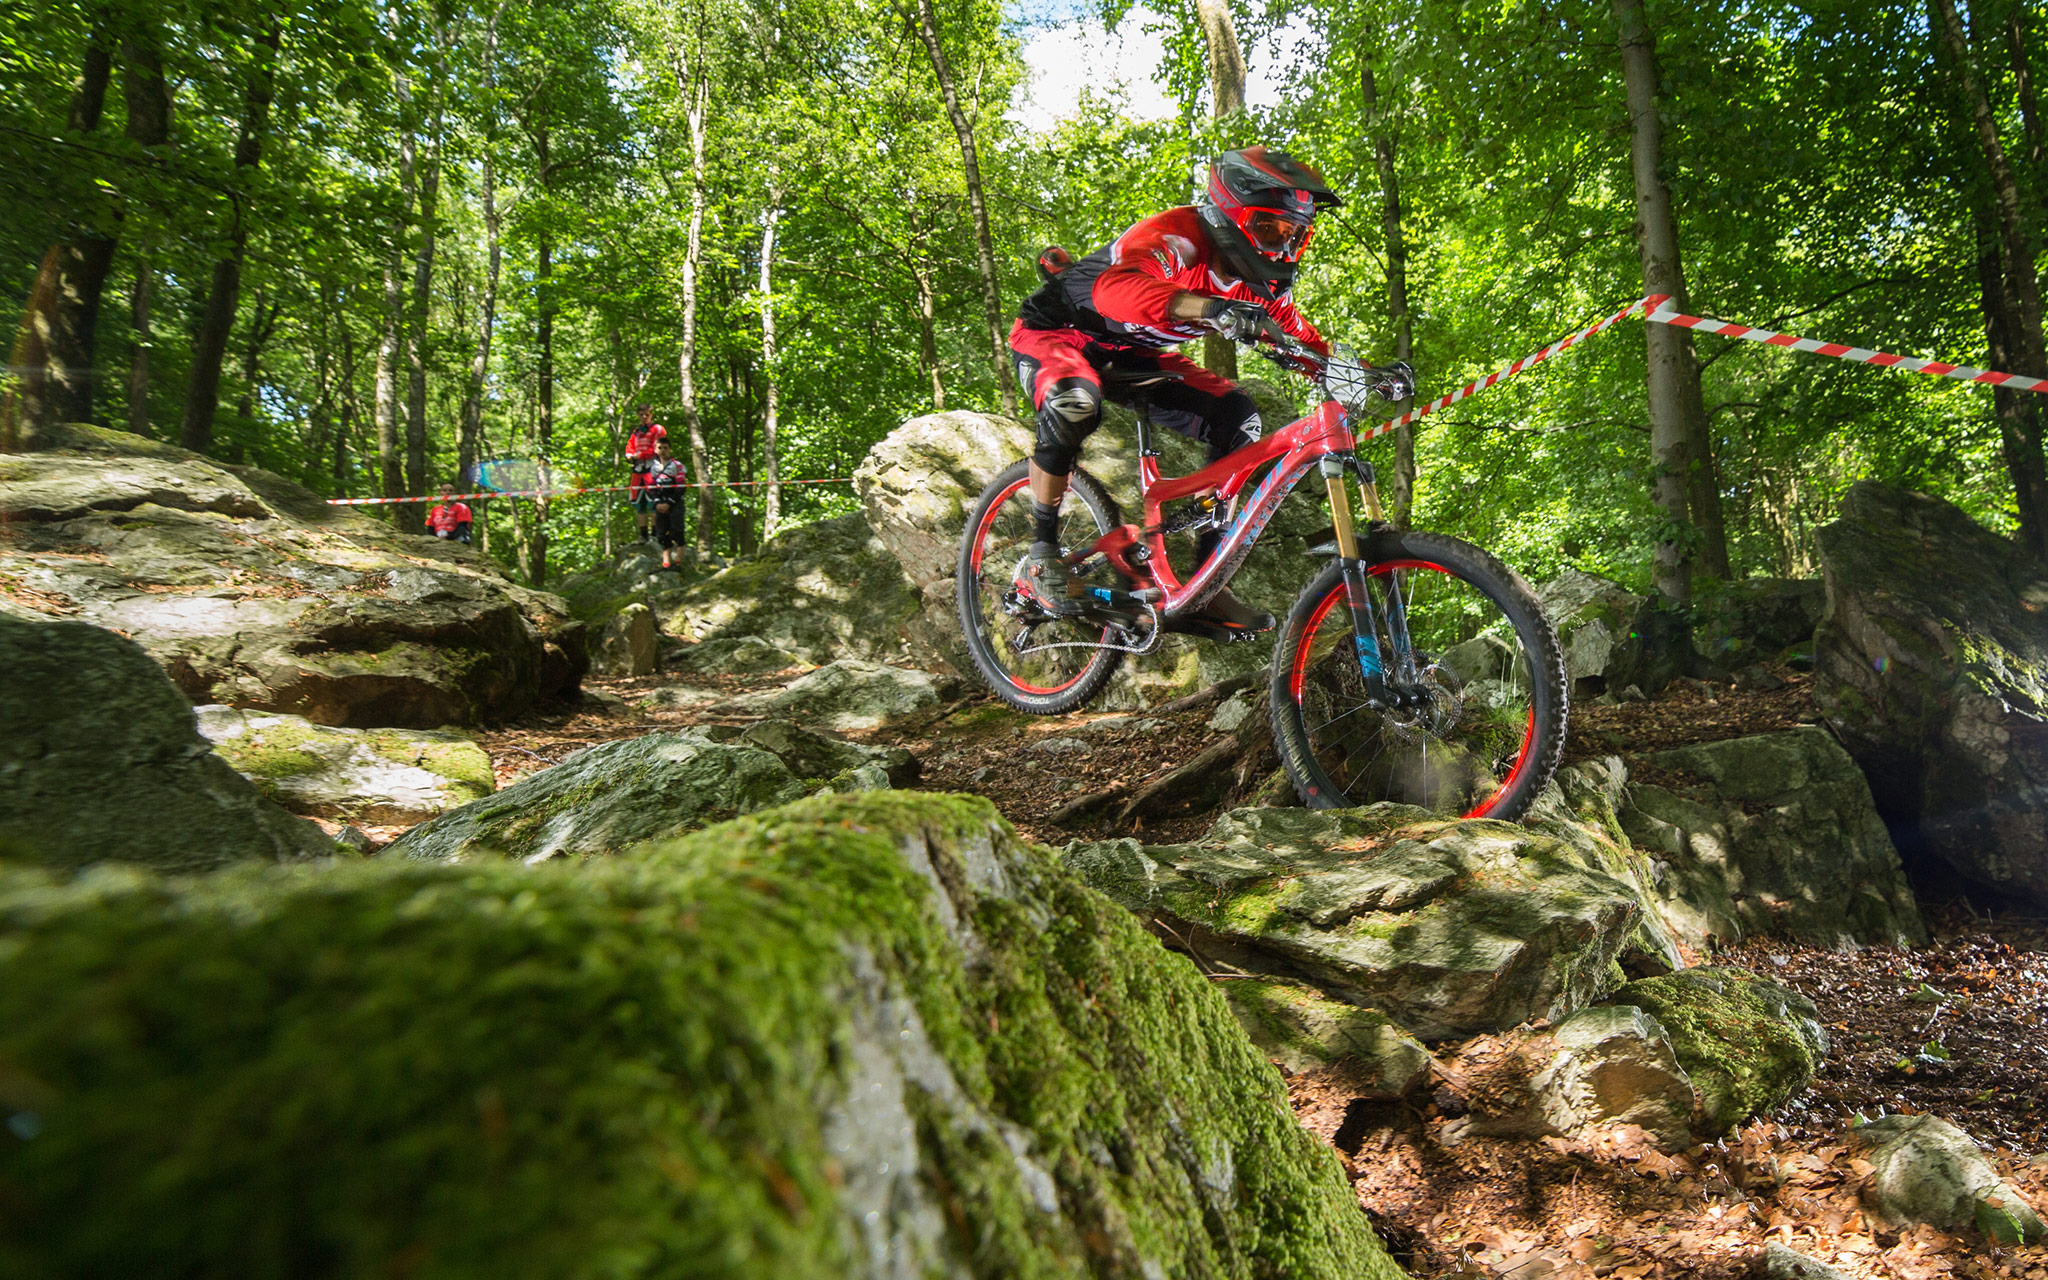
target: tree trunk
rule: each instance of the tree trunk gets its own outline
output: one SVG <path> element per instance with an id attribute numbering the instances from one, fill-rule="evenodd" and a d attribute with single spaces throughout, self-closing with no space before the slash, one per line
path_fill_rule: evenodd
<path id="1" fill-rule="evenodd" d="M 436 239 L 435 227 L 443 145 L 441 88 L 438 82 L 434 88 L 433 122 L 430 133 L 432 151 L 419 181 L 418 213 L 419 239 L 415 254 L 410 303 L 404 340 L 408 377 L 406 405 L 406 491 L 413 497 L 427 493 L 426 456 L 426 372 L 429 310 Z M 414 532 L 424 532 L 424 503 L 400 506 L 400 526 Z"/>
<path id="2" fill-rule="evenodd" d="M 701 486 L 697 491 L 695 550 L 702 556 L 711 553 L 713 491 L 709 488 L 710 460 L 698 402 L 695 376 L 698 338 L 698 277 L 702 254 L 702 233 L 707 195 L 705 180 L 706 116 L 708 105 L 708 78 L 692 79 L 678 55 L 675 66 L 676 79 L 684 100 L 692 150 L 691 199 L 682 276 L 682 340 L 678 355 L 679 398 L 691 450 L 691 472 Z"/>
<path id="3" fill-rule="evenodd" d="M 227 461 L 238 463 L 244 461 L 244 445 L 250 434 L 246 428 L 253 419 L 256 383 L 260 373 L 261 354 L 273 333 L 283 304 L 276 301 L 266 303 L 263 291 L 258 289 L 248 328 L 247 340 L 241 363 L 241 385 L 236 404 L 237 433 L 224 454 Z"/>
<path id="4" fill-rule="evenodd" d="M 2030 60 L 2026 51 L 2025 28 L 2026 4 L 2014 3 L 2008 8 L 2005 32 L 2024 135 L 2028 144 L 2028 162 L 2034 171 L 2038 196 L 2048 202 L 2048 188 L 2041 185 L 2048 182 L 2048 135 L 2048 126 L 2044 126 L 2034 88 Z"/>
<path id="5" fill-rule="evenodd" d="M 127 404 L 127 429 L 133 433 L 146 436 L 149 432 L 149 407 L 148 400 L 152 338 L 151 298 L 153 272 L 149 257 L 143 256 L 136 261 L 134 282 L 131 294 L 131 329 L 133 346 L 130 364 Z"/>
<path id="6" fill-rule="evenodd" d="M 492 16 L 486 28 L 484 71 L 485 118 L 480 163 L 480 180 L 487 267 L 479 314 L 477 346 L 472 356 L 460 414 L 458 449 L 459 485 L 473 485 L 481 428 L 484 392 L 487 380 L 501 267 L 500 217 L 495 198 L 495 175 L 494 162 L 497 119 L 495 105 L 495 61 L 498 44 L 498 20 L 502 6 Z"/>
<path id="7" fill-rule="evenodd" d="M 533 450 L 537 464 L 538 489 L 549 488 L 552 439 L 555 413 L 554 326 L 556 304 L 552 290 L 552 240 L 545 232 L 538 242 L 535 281 L 537 324 L 537 414 L 534 420 Z M 550 500 L 536 496 L 526 541 L 527 575 L 532 586 L 544 586 L 548 570 L 547 560 L 550 538 L 547 522 Z M 550 134 L 544 127 L 537 133 L 537 157 L 542 189 L 545 193 L 550 171 Z"/>
<path id="8" fill-rule="evenodd" d="M 760 257 L 763 396 L 763 475 L 765 496 L 762 537 L 766 540 L 775 537 L 780 521 L 781 495 L 778 453 L 778 389 L 775 314 L 772 286 L 772 271 L 783 192 L 778 188 L 770 191 L 768 207 L 764 215 Z"/>
<path id="9" fill-rule="evenodd" d="M 945 107 L 959 142 L 977 244 L 977 263 L 982 283 L 988 338 L 1003 414 L 1016 419 L 1019 411 L 1018 391 L 1004 331 L 1000 280 L 995 263 L 992 235 L 976 145 L 971 125 L 960 104 L 953 77 L 943 49 L 938 21 L 932 0 L 917 0 L 916 24 L 937 77 Z"/>
<path id="10" fill-rule="evenodd" d="M 191 373 L 180 431 L 180 444 L 189 451 L 204 452 L 211 448 L 221 368 L 239 302 L 240 272 L 248 236 L 248 213 L 245 194 L 239 189 L 234 196 L 228 255 L 217 261 L 201 325 L 193 346 Z M 273 78 L 282 35 L 281 20 L 273 15 L 258 38 L 234 158 L 237 188 L 246 187 L 249 176 L 259 163 L 274 91 Z"/>
<path id="11" fill-rule="evenodd" d="M 1648 356 L 1647 388 L 1655 469 L 1654 496 L 1667 524 L 1656 542 L 1654 569 L 1659 592 L 1674 603 L 1690 600 L 1693 564 L 1725 577 L 1728 563 L 1711 452 L 1701 447 L 1707 442 L 1706 419 L 1690 332 L 1672 325 L 1646 324 Z M 1662 135 L 1657 110 L 1654 43 L 1640 0 L 1612 0 L 1619 27 L 1627 104 L 1631 123 L 1631 155 L 1637 210 L 1635 229 L 1646 292 L 1669 295 L 1673 307 L 1689 307 L 1669 190 L 1662 176 Z"/>
<path id="12" fill-rule="evenodd" d="M 919 370 L 930 380 L 933 412 L 944 412 L 946 407 L 945 391 L 936 340 L 935 306 L 936 290 L 926 251 L 929 228 L 919 224 L 917 197 L 913 191 L 906 199 L 906 210 L 912 235 L 905 255 L 907 267 L 913 279 L 919 340 Z"/>
<path id="13" fill-rule="evenodd" d="M 1368 57 L 1361 51 L 1361 86 L 1365 110 L 1373 126 L 1373 146 L 1382 194 L 1382 223 L 1386 249 L 1389 318 L 1394 330 L 1394 358 L 1405 362 L 1412 358 L 1412 324 L 1407 295 L 1407 251 L 1404 234 L 1398 176 L 1395 164 L 1396 137 L 1379 100 L 1374 74 Z M 1396 454 L 1393 481 L 1387 506 L 1392 523 L 1407 528 L 1412 519 L 1416 474 L 1413 426 L 1405 423 L 1395 429 Z M 1412 399 L 1393 406 L 1396 414 L 1405 413 Z"/>
<path id="14" fill-rule="evenodd" d="M 56 287 L 45 341 L 43 390 L 38 404 L 42 425 L 92 419 L 97 315 L 117 244 L 116 236 L 96 228 L 71 237 L 59 246 Z M 67 134 L 76 137 L 97 131 L 111 74 L 111 38 L 105 13 L 100 13 L 82 58 L 81 74 L 67 117 Z"/>
<path id="15" fill-rule="evenodd" d="M 1196 0 L 1196 11 L 1205 42 L 1213 119 L 1220 122 L 1243 111 L 1247 71 L 1229 0 Z M 1235 381 L 1239 373 L 1236 344 L 1215 334 L 1203 337 L 1203 365 L 1218 376 Z M 1228 128 L 1219 128 L 1220 141 L 1230 141 Z"/>
<path id="16" fill-rule="evenodd" d="M 1989 188 L 2002 269 L 1989 274 L 1999 277 L 1995 298 L 1988 275 L 1982 278 L 1993 367 L 2030 377 L 2048 377 L 2048 354 L 2044 354 L 2042 301 L 2035 266 L 2031 220 L 2022 206 L 2018 181 L 1998 133 L 1996 116 L 1972 65 L 1968 42 L 1952 0 L 1931 0 L 1933 26 L 1951 61 L 1962 104 L 1974 129 Z M 2039 410 L 2034 405 L 2008 404 L 1993 395 L 2008 467 L 2014 486 L 2022 539 L 2034 554 L 2048 559 L 2048 489 Z M 1998 359 L 2001 338 L 2005 348 L 2003 364 Z"/>
<path id="17" fill-rule="evenodd" d="M 374 417 L 382 495 L 389 500 L 407 496 L 400 448 L 398 370 L 403 354 L 404 299 L 403 266 L 408 224 L 415 197 L 416 136 L 409 122 L 401 128 L 399 143 L 400 203 L 393 219 L 383 267 L 381 327 L 374 377 Z M 405 528 L 401 503 L 391 507 L 392 520 Z"/>

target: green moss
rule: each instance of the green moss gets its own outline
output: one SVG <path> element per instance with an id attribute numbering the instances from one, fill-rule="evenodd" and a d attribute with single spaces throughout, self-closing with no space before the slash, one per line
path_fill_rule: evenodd
<path id="1" fill-rule="evenodd" d="M 1706 1121 L 1714 1132 L 1722 1132 L 1748 1117 L 1768 1112 L 1805 1085 L 1825 1057 L 1829 1047 L 1812 1005 L 1793 992 L 1735 967 L 1706 967 L 1638 981 L 1620 988 L 1609 1002 L 1641 1008 L 1663 1024 L 1679 1060 L 1693 1080 Z"/>
<path id="2" fill-rule="evenodd" d="M 938 1204 L 951 1248 L 973 1275 L 1133 1277 L 1147 1264 L 1173 1276 L 1393 1277 L 1331 1156 L 1292 1120 L 1278 1079 L 1243 1039 L 1210 985 L 1118 908 L 1006 836 L 985 800 L 874 792 L 804 801 L 619 857 L 580 865 L 375 861 L 166 879 L 126 870 L 69 881 L 0 868 L 0 1103 L 34 1127 L 34 1139 L 0 1133 L 0 1272 L 29 1275 L 290 1275 L 296 1277 L 838 1277 L 859 1272 L 839 1198 L 850 1193 L 824 1120 L 846 1080 L 864 971 L 910 1002 L 955 1088 L 904 1086 L 922 1145 L 916 1187 Z M 919 840 L 975 943 L 967 966 L 902 845 Z M 1034 1208 L 1020 1161 L 988 1115 L 1003 1116 L 1056 1185 L 1057 1214 Z M 1016 896 L 973 892 L 993 850 Z"/>
<path id="3" fill-rule="evenodd" d="M 328 763 L 317 755 L 300 748 L 317 737 L 316 732 L 288 723 L 280 723 L 267 728 L 214 742 L 214 750 L 239 772 L 247 776 L 261 788 L 266 783 L 317 772 L 326 767 Z"/>
<path id="4" fill-rule="evenodd" d="M 368 736 L 369 748 L 380 757 L 395 763 L 419 767 L 444 779 L 450 784 L 447 789 L 457 803 L 466 803 L 492 793 L 495 789 L 495 777 L 488 753 L 475 743 L 465 740 L 438 741 L 386 731 L 371 731 Z"/>

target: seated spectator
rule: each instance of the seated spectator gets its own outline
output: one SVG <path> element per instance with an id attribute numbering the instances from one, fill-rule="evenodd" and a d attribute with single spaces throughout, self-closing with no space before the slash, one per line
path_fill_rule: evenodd
<path id="1" fill-rule="evenodd" d="M 427 528 L 436 538 L 458 541 L 465 544 L 470 543 L 473 518 L 471 510 L 465 503 L 454 500 L 452 484 L 445 483 L 439 486 L 440 502 L 431 509 L 426 520 Z"/>
<path id="2" fill-rule="evenodd" d="M 653 528 L 663 551 L 662 569 L 674 569 L 673 550 L 684 544 L 684 518 L 688 478 L 682 462 L 674 457 L 664 440 L 656 446 L 656 459 L 646 481 L 646 492 L 651 496 Z"/>
<path id="3" fill-rule="evenodd" d="M 635 509 L 640 541 L 654 541 L 653 525 L 654 503 L 647 490 L 648 477 L 657 461 L 657 449 L 666 438 L 666 429 L 652 419 L 651 406 L 643 404 L 637 407 L 641 425 L 630 434 L 625 451 L 631 470 L 628 487 L 629 503 Z"/>

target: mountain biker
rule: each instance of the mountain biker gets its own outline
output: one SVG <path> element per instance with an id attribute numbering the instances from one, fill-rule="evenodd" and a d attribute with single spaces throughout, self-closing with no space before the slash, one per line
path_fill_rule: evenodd
<path id="1" fill-rule="evenodd" d="M 453 484 L 443 483 L 438 487 L 439 501 L 429 512 L 425 522 L 432 535 L 440 539 L 458 541 L 466 544 L 470 542 L 473 519 L 472 511 L 466 504 L 455 499 Z"/>
<path id="2" fill-rule="evenodd" d="M 1293 307 L 1290 295 L 1299 256 L 1310 239 L 1316 211 L 1342 203 L 1317 171 L 1279 150 L 1255 146 L 1214 157 L 1203 202 L 1143 218 L 1108 245 L 1076 261 L 1055 247 L 1040 257 L 1045 283 L 1024 301 L 1010 335 L 1011 350 L 1036 410 L 1036 446 L 1030 468 L 1034 536 L 1025 570 L 1040 607 L 1060 617 L 1082 610 L 1059 545 L 1058 511 L 1083 442 L 1101 423 L 1104 369 L 1169 373 L 1176 379 L 1151 386 L 1147 397 L 1154 420 L 1206 445 L 1210 464 L 1259 439 L 1262 425 L 1253 399 L 1235 384 L 1166 349 L 1212 332 L 1234 341 L 1250 341 L 1270 321 L 1307 346 L 1327 355 L 1328 343 Z M 1271 615 L 1251 609 L 1225 589 L 1218 591 L 1191 620 L 1228 632 L 1258 632 L 1276 625 Z M 1209 527 L 1198 536 L 1199 565 L 1213 556 L 1223 532 Z"/>

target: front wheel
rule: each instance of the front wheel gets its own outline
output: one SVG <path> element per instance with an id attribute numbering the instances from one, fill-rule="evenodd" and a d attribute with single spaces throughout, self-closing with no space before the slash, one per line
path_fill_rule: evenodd
<path id="1" fill-rule="evenodd" d="M 1350 807 L 1385 801 L 1416 805 L 1439 814 L 1510 819 L 1521 817 L 1558 767 L 1568 716 L 1565 671 L 1560 643 L 1526 582 L 1493 555 L 1459 540 L 1427 533 L 1381 529 L 1363 539 L 1361 550 L 1376 635 L 1368 647 L 1357 643 L 1340 562 L 1329 564 L 1298 599 L 1275 646 L 1270 702 L 1274 736 L 1282 761 L 1304 803 L 1315 808 Z M 1361 671 L 1360 648 L 1383 658 L 1388 683 L 1377 687 Z M 1390 622 L 1392 617 L 1406 618 L 1406 651 Z"/>

